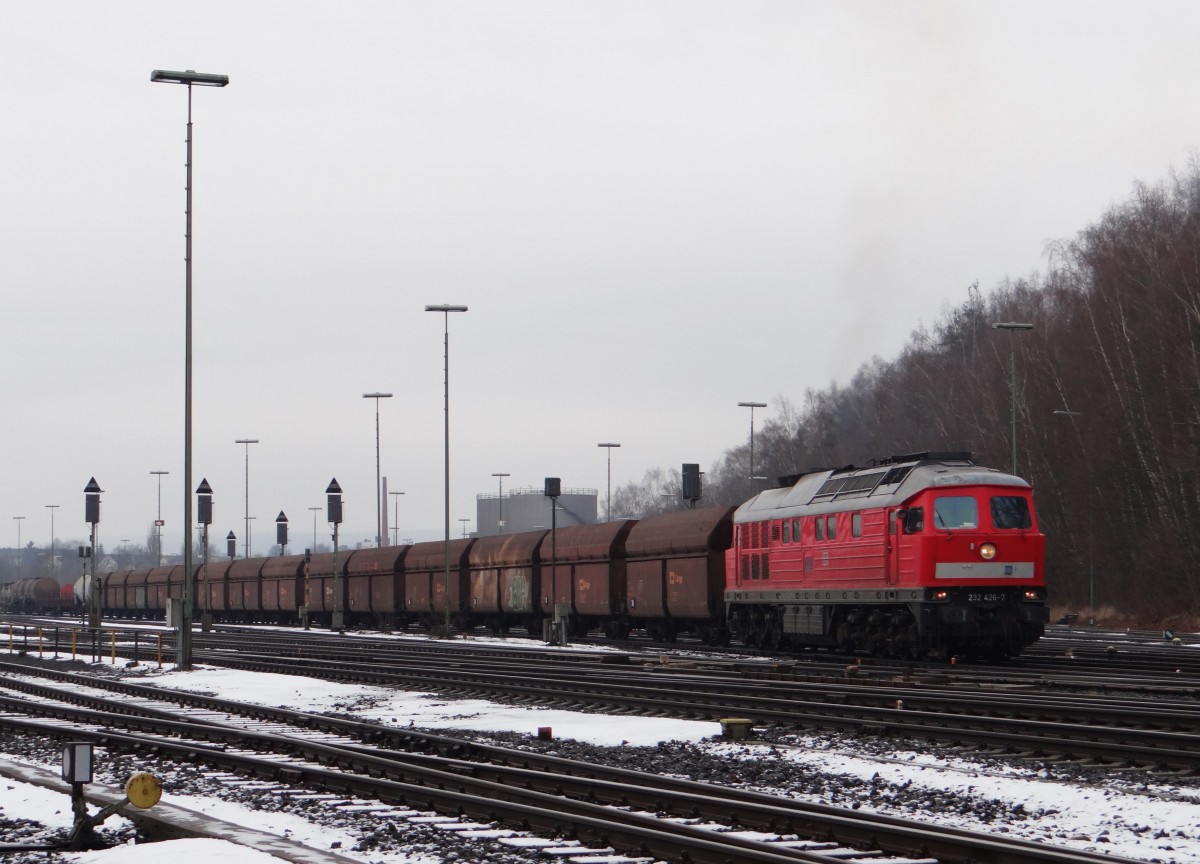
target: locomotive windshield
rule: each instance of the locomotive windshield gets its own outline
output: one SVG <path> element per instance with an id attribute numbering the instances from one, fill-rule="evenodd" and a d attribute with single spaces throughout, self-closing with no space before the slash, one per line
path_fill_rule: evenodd
<path id="1" fill-rule="evenodd" d="M 975 498 L 970 496 L 944 496 L 935 498 L 934 509 L 934 526 L 939 529 L 972 529 L 977 528 L 979 523 L 977 503 Z"/>
<path id="2" fill-rule="evenodd" d="M 1032 527 L 1031 516 L 1028 501 L 1025 497 L 1009 496 L 992 496 L 990 505 L 993 524 L 998 529 L 1028 529 Z"/>

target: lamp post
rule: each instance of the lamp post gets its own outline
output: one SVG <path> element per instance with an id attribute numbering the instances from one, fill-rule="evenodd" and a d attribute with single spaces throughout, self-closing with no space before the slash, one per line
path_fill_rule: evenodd
<path id="1" fill-rule="evenodd" d="M 763 408 L 767 407 L 766 403 L 750 401 L 741 401 L 737 403 L 739 407 L 745 407 L 750 408 L 750 427 L 749 478 L 751 481 L 767 479 L 765 477 L 757 476 L 754 469 L 754 410 L 757 408 Z"/>
<path id="2" fill-rule="evenodd" d="M 607 449 L 607 488 L 606 511 L 606 521 L 611 522 L 611 453 L 613 448 L 619 448 L 621 443 L 600 443 L 596 446 Z"/>
<path id="3" fill-rule="evenodd" d="M 375 399 L 376 476 L 376 483 L 377 513 L 375 539 L 377 547 L 381 547 L 386 536 L 386 526 L 383 522 L 382 509 L 381 476 L 380 449 L 380 423 L 379 400 L 383 398 L 392 398 L 393 394 L 380 392 L 363 393 L 363 398 Z"/>
<path id="4" fill-rule="evenodd" d="M 491 476 L 498 478 L 498 498 L 497 535 L 504 533 L 505 523 L 503 519 L 503 479 L 511 475 L 506 472 L 493 472 Z"/>
<path id="5" fill-rule="evenodd" d="M 162 539 L 162 528 L 164 524 L 161 515 L 161 477 L 169 474 L 169 471 L 161 470 L 149 471 L 150 475 L 156 475 L 158 491 L 157 498 L 157 514 L 155 522 L 155 535 L 157 558 L 156 566 L 162 567 L 162 553 L 161 549 Z"/>
<path id="6" fill-rule="evenodd" d="M 249 507 L 249 445 L 259 443 L 259 439 L 254 439 L 245 438 L 241 439 L 235 439 L 235 443 L 245 445 L 245 520 L 246 528 L 245 541 L 243 545 L 244 554 L 244 558 L 249 558 L 251 554 L 251 537 Z"/>
<path id="7" fill-rule="evenodd" d="M 160 70 L 151 72 L 151 82 L 183 84 L 187 86 L 186 178 L 185 189 L 185 368 L 184 493 L 184 586 L 183 609 L 177 646 L 177 668 L 191 669 L 192 651 L 191 631 L 193 586 L 191 533 L 192 529 L 191 489 L 192 423 L 192 210 L 191 200 L 192 178 L 192 86 L 226 87 L 229 82 L 228 76 L 217 74 Z"/>
<path id="8" fill-rule="evenodd" d="M 1095 620 L 1096 599 L 1095 594 L 1093 534 L 1093 510 L 1091 497 L 1085 494 L 1088 522 L 1088 570 L 1089 592 L 1089 606 L 1090 610 L 1089 624 L 1094 626 Z M 1061 409 L 1051 412 L 1057 416 L 1070 417 L 1078 435 L 1078 428 L 1074 421 L 1076 417 L 1083 416 L 1082 412 Z"/>
<path id="9" fill-rule="evenodd" d="M 204 477 L 196 490 L 197 498 L 197 520 L 202 527 L 203 573 L 202 583 L 204 587 L 201 619 L 202 631 L 208 633 L 211 629 L 212 623 L 211 596 L 208 579 L 208 536 L 209 526 L 212 521 L 212 489 Z"/>
<path id="10" fill-rule="evenodd" d="M 450 615 L 450 505 L 449 497 L 450 489 L 449 414 L 448 333 L 448 317 L 450 312 L 466 312 L 469 308 L 465 305 L 440 304 L 424 306 L 426 312 L 441 312 L 444 316 L 444 495 L 444 524 L 445 528 L 444 555 L 445 559 L 444 566 L 445 615 L 444 632 L 445 638 L 451 638 Z"/>
<path id="11" fill-rule="evenodd" d="M 51 520 L 51 543 L 50 566 L 50 575 L 53 577 L 56 571 L 56 558 L 55 535 L 54 524 L 55 510 L 61 505 L 43 505 L 50 510 Z"/>
<path id="12" fill-rule="evenodd" d="M 992 322 L 992 329 L 1008 330 L 1013 336 L 1010 345 L 1010 390 L 1011 412 L 1011 474 L 1017 475 L 1016 407 L 1016 385 L 1015 348 L 1015 331 L 1028 330 L 1034 329 L 1034 325 L 1030 323 L 1011 322 Z"/>
<path id="13" fill-rule="evenodd" d="M 398 545 L 398 497 L 405 494 L 403 491 L 392 491 L 388 493 L 393 497 L 393 513 L 395 520 L 393 527 L 393 545 Z"/>
<path id="14" fill-rule="evenodd" d="M 20 578 L 20 571 L 23 554 L 21 535 L 22 522 L 27 517 L 23 516 L 13 516 L 12 518 L 17 521 L 18 531 L 17 556 L 16 567 L 16 576 L 19 581 Z"/>

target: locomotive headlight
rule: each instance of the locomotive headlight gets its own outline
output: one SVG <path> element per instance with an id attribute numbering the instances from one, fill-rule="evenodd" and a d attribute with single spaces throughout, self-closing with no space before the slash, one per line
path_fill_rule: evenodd
<path id="1" fill-rule="evenodd" d="M 979 555 L 985 560 L 990 560 L 994 558 L 996 554 L 996 547 L 991 543 L 983 543 L 979 548 Z"/>
<path id="2" fill-rule="evenodd" d="M 1034 590 L 1026 590 L 1024 593 L 1024 599 L 1028 601 L 1035 601 L 1040 599 L 1038 591 Z"/>
<path id="3" fill-rule="evenodd" d="M 947 591 L 943 590 L 934 591 L 932 596 L 934 600 L 941 601 L 947 600 L 949 595 Z"/>

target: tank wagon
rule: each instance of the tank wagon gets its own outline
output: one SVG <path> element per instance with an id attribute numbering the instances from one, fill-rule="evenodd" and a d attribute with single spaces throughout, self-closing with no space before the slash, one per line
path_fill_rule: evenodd
<path id="1" fill-rule="evenodd" d="M 219 621 L 259 623 L 330 625 L 339 610 L 347 627 L 440 628 L 448 616 L 456 631 L 486 627 L 499 634 L 520 628 L 541 635 L 544 621 L 557 617 L 575 637 L 597 629 L 617 639 L 638 628 L 661 642 L 688 634 L 715 645 L 734 637 L 746 644 L 776 650 L 826 646 L 884 656 L 1013 656 L 1041 635 L 1047 618 L 1043 536 L 1038 529 L 1031 486 L 1018 477 L 972 463 L 969 452 L 926 452 L 798 475 L 734 508 L 704 508 L 645 518 L 486 537 L 300 556 L 232 560 L 196 567 L 196 613 L 208 611 Z M 167 599 L 183 595 L 182 567 L 108 573 L 100 587 L 105 616 L 163 619 Z M 0 605 L 32 611 L 44 593 L 47 606 L 59 593 L 26 581 L 0 587 Z"/>

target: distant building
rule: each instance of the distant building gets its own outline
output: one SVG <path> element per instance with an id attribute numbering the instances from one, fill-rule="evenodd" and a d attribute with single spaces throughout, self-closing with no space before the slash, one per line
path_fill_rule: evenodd
<path id="1" fill-rule="evenodd" d="M 551 499 L 545 497 L 543 489 L 531 487 L 507 490 L 502 498 L 496 494 L 477 494 L 476 536 L 494 536 L 500 534 L 511 534 L 551 527 Z M 557 500 L 558 508 L 556 523 L 558 527 L 597 523 L 598 494 L 596 489 L 564 488 Z"/>

